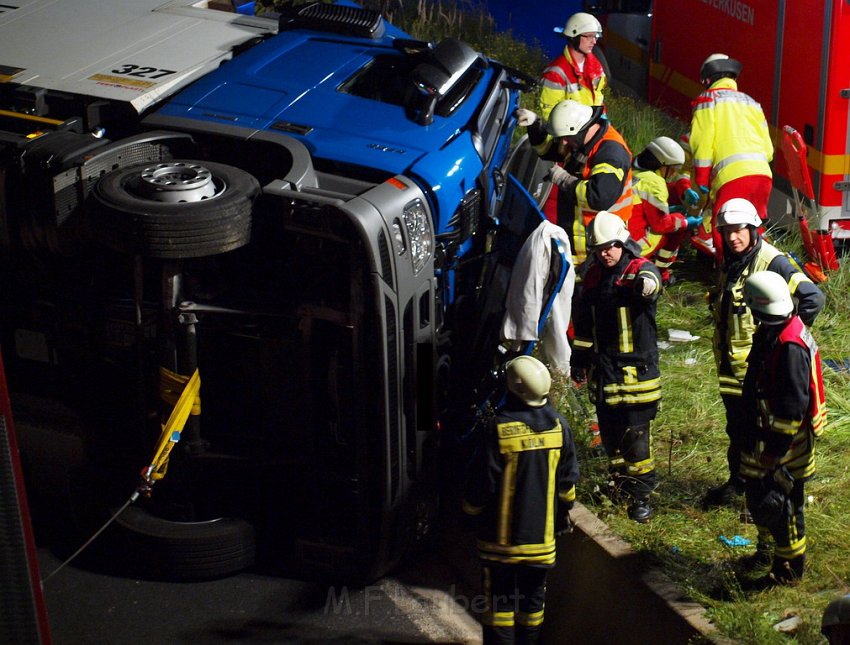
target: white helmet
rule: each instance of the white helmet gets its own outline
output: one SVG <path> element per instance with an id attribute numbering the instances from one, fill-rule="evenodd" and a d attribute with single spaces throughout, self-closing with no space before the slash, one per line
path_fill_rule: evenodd
<path id="1" fill-rule="evenodd" d="M 531 406 L 541 406 L 545 404 L 551 387 L 551 376 L 545 365 L 536 358 L 524 355 L 511 360 L 506 364 L 506 381 L 508 390 Z"/>
<path id="2" fill-rule="evenodd" d="M 589 33 L 596 33 L 597 37 L 601 37 L 602 33 L 602 25 L 594 16 L 588 13 L 578 12 L 569 17 L 564 28 L 558 27 L 554 28 L 555 33 L 560 33 L 569 38 L 573 38 L 582 34 Z"/>
<path id="3" fill-rule="evenodd" d="M 628 230 L 623 219 L 616 215 L 607 211 L 599 211 L 591 221 L 586 230 L 588 247 L 592 249 L 604 246 L 613 242 L 618 242 L 624 245 L 630 238 Z"/>
<path id="4" fill-rule="evenodd" d="M 546 126 L 547 132 L 556 137 L 568 137 L 577 135 L 594 121 L 594 108 L 569 99 L 560 102 L 551 110 Z"/>
<path id="5" fill-rule="evenodd" d="M 737 60 L 729 57 L 728 55 L 720 53 L 714 53 L 707 57 L 700 68 L 700 79 L 704 82 L 718 75 L 728 75 L 735 78 L 740 74 L 743 65 Z"/>
<path id="6" fill-rule="evenodd" d="M 789 287 L 785 279 L 779 274 L 772 271 L 759 271 L 752 274 L 746 281 L 743 288 L 744 300 L 755 318 L 766 324 L 779 324 L 788 319 L 794 311 L 794 306 Z"/>
<path id="7" fill-rule="evenodd" d="M 684 151 L 688 154 L 692 154 L 692 151 L 690 143 L 690 132 L 686 132 L 678 137 L 678 142 Z"/>
<path id="8" fill-rule="evenodd" d="M 761 219 L 754 205 L 749 201 L 743 198 L 732 198 L 725 202 L 721 207 L 718 212 L 716 223 L 716 227 L 748 225 L 758 228 L 762 223 Z"/>
<path id="9" fill-rule="evenodd" d="M 681 146 L 675 141 L 669 137 L 665 136 L 660 136 L 649 142 L 644 150 L 639 154 L 635 160 L 637 167 L 647 170 L 655 170 L 663 166 L 679 166 L 683 164 L 685 160 L 685 153 Z"/>
<path id="10" fill-rule="evenodd" d="M 669 137 L 665 136 L 660 136 L 652 140 L 646 147 L 663 166 L 672 166 L 684 164 L 685 159 L 684 151 L 678 143 Z"/>

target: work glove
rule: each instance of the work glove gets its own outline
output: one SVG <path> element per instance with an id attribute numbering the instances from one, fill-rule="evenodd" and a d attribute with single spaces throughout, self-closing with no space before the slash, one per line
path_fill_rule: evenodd
<path id="1" fill-rule="evenodd" d="M 538 115 L 534 111 L 523 108 L 518 108 L 514 113 L 517 119 L 517 126 L 528 127 L 534 124 L 538 119 Z"/>
<path id="2" fill-rule="evenodd" d="M 690 231 L 699 227 L 703 220 L 702 216 L 686 216 L 687 227 Z"/>
<path id="3" fill-rule="evenodd" d="M 700 196 L 698 192 L 691 188 L 684 190 L 683 199 L 687 205 L 692 207 L 697 205 L 700 200 Z"/>
<path id="4" fill-rule="evenodd" d="M 668 212 L 673 213 L 684 213 L 685 211 L 685 206 L 681 205 L 673 205 L 668 208 Z"/>
<path id="5" fill-rule="evenodd" d="M 710 192 L 710 188 L 708 186 L 700 185 L 699 184 L 699 189 L 703 194 L 707 194 Z"/>
<path id="6" fill-rule="evenodd" d="M 549 170 L 546 176 L 547 180 L 556 185 L 561 189 L 567 189 L 573 186 L 578 181 L 578 177 L 570 173 L 563 168 L 557 165 L 553 165 Z"/>
<path id="7" fill-rule="evenodd" d="M 635 280 L 635 290 L 644 298 L 648 298 L 652 296 L 656 289 L 656 285 L 653 281 L 643 277 L 637 277 Z"/>

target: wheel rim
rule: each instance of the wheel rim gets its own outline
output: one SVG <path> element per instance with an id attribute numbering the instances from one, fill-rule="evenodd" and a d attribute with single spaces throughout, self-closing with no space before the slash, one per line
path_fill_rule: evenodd
<path id="1" fill-rule="evenodd" d="M 137 179 L 136 188 L 141 195 L 155 201 L 169 203 L 175 203 L 198 202 L 215 196 L 218 192 L 211 171 L 202 165 L 194 163 L 176 162 L 166 162 L 143 167 Z"/>

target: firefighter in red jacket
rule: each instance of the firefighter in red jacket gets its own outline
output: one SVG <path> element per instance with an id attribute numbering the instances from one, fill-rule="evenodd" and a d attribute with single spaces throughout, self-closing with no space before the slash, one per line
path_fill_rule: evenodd
<path id="1" fill-rule="evenodd" d="M 546 212 L 547 217 L 566 230 L 572 246 L 574 265 L 579 266 L 587 257 L 585 229 L 596 213 L 603 210 L 614 213 L 624 221 L 628 221 L 632 212 L 632 197 L 631 152 L 622 136 L 608 120 L 602 107 L 590 107 L 572 100 L 564 100 L 553 108 L 545 124 L 532 111 L 520 109 L 518 115 L 523 123 L 527 123 L 529 140 L 543 158 L 555 162 L 546 178 L 558 189 L 557 214 Z"/>
<path id="2" fill-rule="evenodd" d="M 482 617 L 484 643 L 537 643 L 543 623 L 546 577 L 556 558 L 556 535 L 570 527 L 569 514 L 575 499 L 575 486 L 579 473 L 572 434 L 566 420 L 547 400 L 552 380 L 546 366 L 532 356 L 521 356 L 507 362 L 505 375 L 508 392 L 505 401 L 498 409 L 473 460 L 462 506 L 467 516 L 477 519 L 478 531 L 477 547 L 482 566 L 482 580 L 487 606 Z"/>
<path id="3" fill-rule="evenodd" d="M 745 480 L 747 506 L 759 531 L 759 545 L 752 563 L 769 562 L 767 540 L 768 535 L 774 539 L 775 547 L 770 573 L 751 584 L 750 588 L 792 583 L 803 577 L 806 547 L 804 508 L 805 503 L 804 484 L 815 472 L 815 438 L 820 435 L 826 425 L 826 407 L 820 357 L 816 343 L 804 322 L 797 316 L 788 284 L 782 276 L 772 271 L 754 272 L 744 284 L 744 300 L 759 324 L 749 356 L 743 394 L 747 430 L 741 460 L 741 473 Z"/>
<path id="4" fill-rule="evenodd" d="M 679 171 L 685 160 L 684 150 L 677 142 L 665 135 L 653 139 L 635 158 L 633 164 L 633 211 L 629 223 L 629 233 L 640 247 L 642 256 L 650 258 L 660 270 L 664 285 L 670 284 L 672 280 L 671 268 L 677 258 L 680 245 L 690 230 L 697 227 L 703 220 L 698 216 L 689 216 L 682 213 L 683 207 L 670 206 L 669 183 Z"/>
<path id="5" fill-rule="evenodd" d="M 653 513 L 648 499 L 656 484 L 656 472 L 651 448 L 650 425 L 656 415 L 661 394 L 656 325 L 656 303 L 661 290 L 661 276 L 657 267 L 641 256 L 638 246 L 631 238 L 622 220 L 609 212 L 599 212 L 587 231 L 592 254 L 585 268 L 582 293 L 573 313 L 575 332 L 572 362 L 574 370 L 586 369 L 589 394 L 596 407 L 601 437 L 617 491 L 626 494 L 630 502 L 628 513 L 630 518 L 641 523 L 648 521 Z"/>
<path id="6" fill-rule="evenodd" d="M 753 203 L 762 220 L 768 218 L 767 207 L 772 185 L 771 163 L 774 151 L 765 116 L 760 104 L 748 95 L 738 90 L 737 79 L 742 67 L 740 62 L 724 54 L 711 54 L 701 66 L 700 77 L 705 89 L 693 102 L 690 141 L 693 153 L 694 181 L 703 192 L 710 192 L 715 217 L 722 205 L 731 198 L 744 198 Z M 719 235 L 714 228 L 714 245 L 718 265 L 723 260 Z"/>
<path id="7" fill-rule="evenodd" d="M 601 61 L 591 52 L 602 35 L 602 24 L 591 14 L 580 12 L 570 16 L 563 28 L 556 28 L 555 31 L 563 34 L 568 40 L 562 54 L 550 62 L 543 72 L 541 80 L 541 90 L 539 100 L 539 114 L 545 120 L 555 105 L 566 99 L 571 99 L 588 106 L 598 106 L 603 104 L 603 91 L 607 86 L 607 79 Z"/>
<path id="8" fill-rule="evenodd" d="M 721 396 L 726 414 L 726 432 L 730 442 L 727 451 L 729 479 L 719 486 L 709 489 L 703 501 L 704 507 L 728 505 L 735 502 L 736 496 L 743 493 L 743 482 L 740 477 L 740 456 L 745 430 L 742 388 L 756 323 L 742 295 L 744 283 L 749 275 L 758 271 L 768 270 L 779 274 L 788 284 L 792 294 L 798 303 L 797 311 L 804 323 L 810 325 L 823 307 L 825 300 L 823 293 L 806 275 L 796 269 L 781 251 L 761 238 L 758 231 L 760 219 L 754 206 L 745 199 L 736 198 L 726 202 L 718 214 L 717 224 L 722 236 L 725 252 L 718 283 L 709 293 L 709 307 L 714 320 L 713 347 Z"/>

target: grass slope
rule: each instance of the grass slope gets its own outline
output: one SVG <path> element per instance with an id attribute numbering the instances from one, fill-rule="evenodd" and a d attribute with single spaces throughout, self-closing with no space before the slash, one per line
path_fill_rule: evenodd
<path id="1" fill-rule="evenodd" d="M 806 487 L 810 500 L 806 510 L 808 549 L 807 574 L 797 587 L 774 589 L 755 594 L 743 594 L 736 574 L 735 560 L 754 551 L 756 528 L 742 519 L 743 500 L 740 507 L 702 511 L 700 502 L 706 488 L 726 479 L 724 414 L 718 391 L 711 346 L 712 326 L 704 296 L 714 276 L 711 269 L 691 251 L 677 269 L 684 279 L 666 290 L 658 304 L 659 339 L 667 339 L 669 328 L 689 330 L 699 340 L 674 344 L 660 352 L 664 399 L 653 432 L 653 444 L 660 484 L 653 498 L 656 515 L 648 525 L 638 525 L 596 491 L 605 490 L 607 463 L 585 451 L 579 497 L 637 550 L 645 554 L 709 610 L 709 616 L 723 633 L 742 643 L 784 643 L 789 639 L 771 627 L 792 614 L 802 618 L 796 637 L 797 643 L 823 643 L 819 628 L 822 610 L 833 597 L 850 592 L 850 556 L 847 539 L 850 519 L 850 500 L 844 492 L 850 486 L 847 457 L 850 452 L 850 375 L 825 369 L 830 424 L 818 444 L 818 473 Z M 847 280 L 850 270 L 845 266 L 821 287 L 827 292 L 827 306 L 812 328 L 824 358 L 841 361 L 848 356 Z M 719 538 L 739 535 L 751 540 L 750 547 L 727 547 Z"/>

